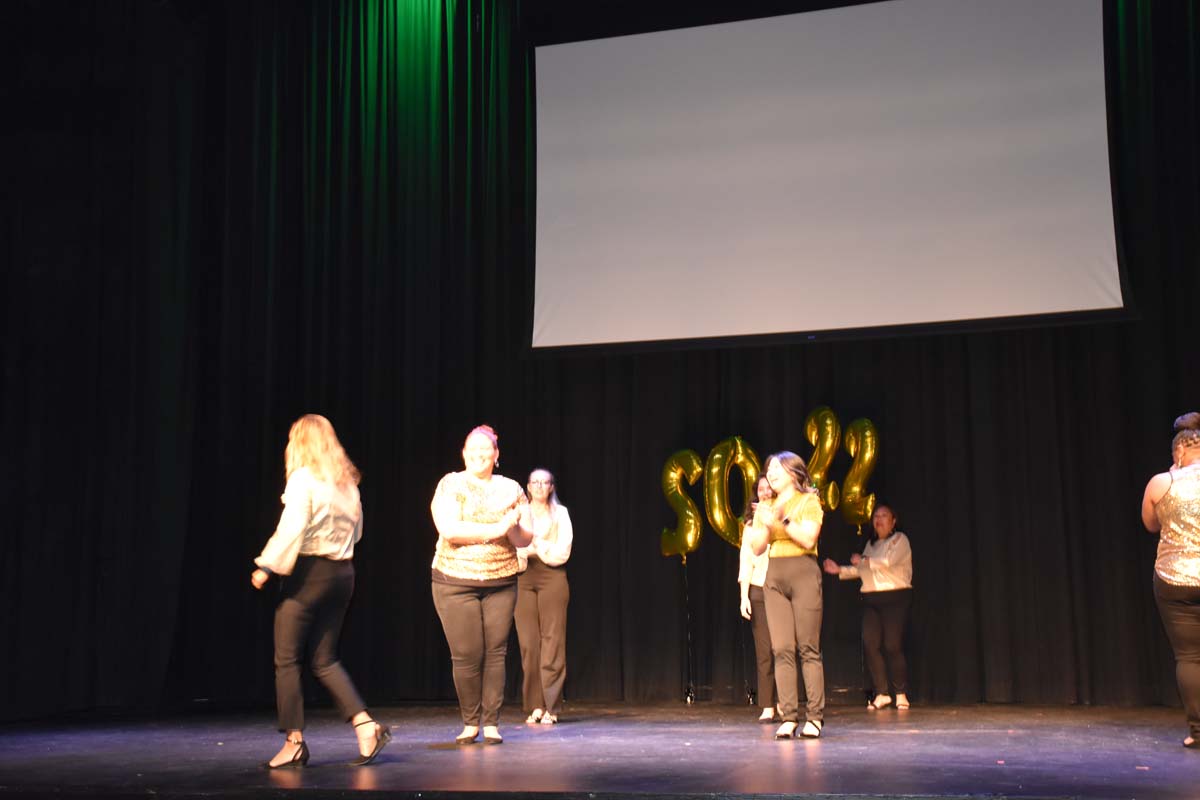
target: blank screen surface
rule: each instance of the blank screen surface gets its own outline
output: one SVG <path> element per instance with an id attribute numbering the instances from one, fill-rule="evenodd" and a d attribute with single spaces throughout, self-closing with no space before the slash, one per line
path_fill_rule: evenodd
<path id="1" fill-rule="evenodd" d="M 1101 0 L 892 0 L 846 8 L 542 47 L 536 49 L 537 201 L 532 347 L 542 348 L 839 331 L 1114 310 L 1123 307 L 1110 188 Z"/>

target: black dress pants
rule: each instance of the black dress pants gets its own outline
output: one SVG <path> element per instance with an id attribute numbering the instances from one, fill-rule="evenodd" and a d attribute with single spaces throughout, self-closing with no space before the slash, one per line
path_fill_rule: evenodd
<path id="1" fill-rule="evenodd" d="M 889 694 L 889 675 L 891 684 L 896 694 L 906 694 L 908 689 L 907 664 L 903 649 L 904 630 L 912 599 L 912 588 L 862 593 L 863 610 L 862 637 L 866 660 L 875 694 Z"/>
<path id="2" fill-rule="evenodd" d="M 274 626 L 276 695 L 280 731 L 302 730 L 304 726 L 304 704 L 300 673 L 302 660 L 311 645 L 311 666 L 313 674 L 329 691 L 342 716 L 348 720 L 366 707 L 338 657 L 337 648 L 345 614 L 354 590 L 355 573 L 352 561 L 334 561 L 326 558 L 301 556 L 297 561 L 293 574 L 282 579 L 283 597 L 276 611 Z"/>
<path id="3" fill-rule="evenodd" d="M 1190 735 L 1200 740 L 1200 587 L 1181 586 L 1167 583 L 1155 574 L 1154 581 L 1154 594 L 1166 632 L 1175 656 L 1178 689 L 1187 717 Z"/>
<path id="4" fill-rule="evenodd" d="M 432 586 L 433 601 L 443 627 L 452 658 L 454 682 L 464 725 L 477 726 L 497 726 L 503 698 L 505 679 L 505 661 L 517 597 L 516 578 L 507 585 L 482 587 L 452 584 L 433 581 Z"/>

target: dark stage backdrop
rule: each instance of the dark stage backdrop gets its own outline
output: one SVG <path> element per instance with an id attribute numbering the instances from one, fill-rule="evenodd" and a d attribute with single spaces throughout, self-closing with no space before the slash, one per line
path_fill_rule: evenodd
<path id="1" fill-rule="evenodd" d="M 1112 2 L 1107 10 L 1116 211 L 1137 314 L 1127 323 L 829 344 L 557 359 L 529 357 L 525 346 L 533 155 L 528 34 L 570 5 L 418 0 L 203 2 L 196 0 L 16 1 L 6 8 L 0 289 L 3 297 L 0 594 L 0 719 L 20 719 L 87 710 L 270 705 L 273 592 L 250 589 L 251 561 L 277 521 L 287 427 L 303 411 L 329 415 L 362 470 L 366 528 L 342 654 L 370 703 L 452 698 L 448 653 L 429 597 L 428 568 L 435 538 L 427 502 L 472 424 L 488 421 L 501 431 L 502 471 L 519 478 L 537 464 L 553 468 L 578 530 L 571 572 L 568 698 L 636 702 L 682 697 L 685 665 L 681 563 L 658 555 L 658 532 L 674 520 L 658 489 L 666 455 L 741 434 L 763 454 L 784 447 L 807 453 L 802 420 L 818 404 L 879 425 L 882 459 L 869 487 L 897 508 L 916 551 L 916 607 L 909 641 L 919 702 L 1176 703 L 1172 665 L 1149 590 L 1155 540 L 1140 529 L 1137 509 L 1145 479 L 1168 464 L 1171 419 L 1200 405 L 1200 334 L 1197 3 Z M 710 533 L 688 563 L 696 681 L 703 697 L 740 702 L 751 657 L 736 601 L 736 551 Z M 830 683 L 856 696 L 861 683 L 856 589 L 828 581 L 824 637 Z M 823 533 L 823 553 L 842 560 L 863 542 L 834 515 Z M 638 6 L 619 3 L 578 10 L 612 19 Z M 748 285 L 730 313 L 752 314 L 757 287 Z"/>

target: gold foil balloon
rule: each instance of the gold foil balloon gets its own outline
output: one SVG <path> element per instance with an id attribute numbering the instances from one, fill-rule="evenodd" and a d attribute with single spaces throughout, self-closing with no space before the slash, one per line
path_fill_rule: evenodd
<path id="1" fill-rule="evenodd" d="M 835 413 L 828 406 L 820 406 L 812 411 L 807 417 L 805 423 L 805 437 L 814 449 L 807 466 L 813 485 L 816 489 L 822 505 L 827 512 L 837 508 L 841 499 L 838 484 L 834 481 L 829 480 L 829 468 L 838 450 L 841 434 L 840 424 Z"/>
<path id="2" fill-rule="evenodd" d="M 859 536 L 863 524 L 870 521 L 874 512 L 876 501 L 875 494 L 865 494 L 866 483 L 873 472 L 878 456 L 878 433 L 873 421 L 861 417 L 849 424 L 846 429 L 844 439 L 844 449 L 854 460 L 843 482 L 843 493 L 841 507 L 843 517 L 848 523 L 857 525 Z"/>
<path id="3" fill-rule="evenodd" d="M 684 479 L 690 486 L 700 479 L 703 469 L 701 459 L 695 451 L 687 449 L 672 454 L 664 465 L 661 476 L 661 485 L 664 496 L 677 516 L 677 528 L 664 528 L 660 536 L 661 551 L 664 556 L 680 555 L 685 564 L 687 555 L 698 548 L 702 531 L 702 518 L 695 504 L 681 484 Z"/>
<path id="4" fill-rule="evenodd" d="M 761 468 L 759 457 L 751 447 L 738 435 L 719 442 L 709 453 L 704 470 L 705 475 L 704 494 L 707 517 L 714 531 L 724 540 L 735 547 L 740 547 L 742 529 L 740 515 L 733 510 L 730 504 L 728 485 L 730 473 L 736 467 L 741 474 L 743 491 L 742 496 L 747 499 L 756 499 L 756 484 Z"/>

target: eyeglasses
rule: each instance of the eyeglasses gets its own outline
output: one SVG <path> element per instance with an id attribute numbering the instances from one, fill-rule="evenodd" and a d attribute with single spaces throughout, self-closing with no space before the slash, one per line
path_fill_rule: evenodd
<path id="1" fill-rule="evenodd" d="M 530 480 L 528 485 L 535 486 L 549 486 L 553 485 L 553 481 L 549 480 Z"/>

